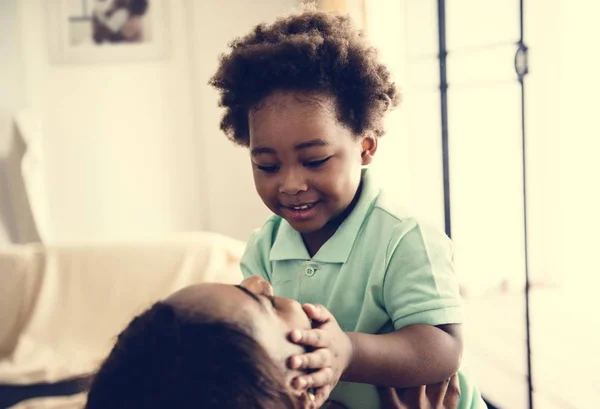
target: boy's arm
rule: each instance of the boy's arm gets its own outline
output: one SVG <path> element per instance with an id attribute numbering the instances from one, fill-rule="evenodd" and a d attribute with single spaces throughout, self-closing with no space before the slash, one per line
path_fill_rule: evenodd
<path id="1" fill-rule="evenodd" d="M 409 229 L 403 229 L 402 238 L 393 250 L 383 283 L 381 304 L 386 310 L 397 331 L 388 334 L 376 335 L 349 333 L 354 349 L 353 357 L 343 379 L 385 386 L 406 387 L 434 384 L 449 378 L 459 369 L 462 352 L 462 338 L 459 324 L 462 320 L 462 303 L 458 289 L 458 283 L 454 272 L 452 243 L 444 234 L 434 229 L 416 223 Z"/>
<path id="2" fill-rule="evenodd" d="M 313 321 L 313 335 L 306 333 L 293 341 L 318 349 L 293 362 L 302 362 L 301 368 L 323 368 L 329 365 L 331 369 L 306 375 L 315 386 L 325 385 L 330 378 L 334 386 L 339 379 L 364 383 L 401 388 L 438 383 L 449 378 L 458 370 L 462 353 L 462 341 L 459 324 L 462 320 L 462 306 L 452 260 L 452 248 L 448 239 L 442 234 L 414 224 L 411 228 L 404 230 L 392 251 L 381 289 L 381 298 L 377 301 L 386 311 L 397 331 L 391 333 L 376 335 L 352 332 L 343 332 L 329 311 L 324 308 L 305 307 L 305 311 Z"/>
<path id="3" fill-rule="evenodd" d="M 342 376 L 341 380 L 402 388 L 439 383 L 451 377 L 458 370 L 462 353 L 462 341 L 460 325 L 455 324 L 436 327 L 428 325 L 412 325 L 398 330 L 389 334 L 376 335 L 352 332 L 347 334 L 352 342 L 352 356 L 348 367 Z"/>
<path id="4" fill-rule="evenodd" d="M 340 380 L 367 383 L 383 387 L 391 387 L 405 390 L 415 386 L 441 384 L 453 376 L 458 369 L 462 347 L 460 325 L 445 325 L 437 327 L 423 324 L 416 324 L 400 329 L 393 333 L 375 335 L 359 333 L 347 333 L 342 330 L 330 311 L 321 305 L 304 304 L 303 309 L 313 321 L 313 330 L 295 330 L 290 333 L 290 340 L 295 343 L 309 347 L 314 350 L 302 355 L 292 356 L 288 361 L 288 365 L 291 369 L 302 370 L 313 370 L 294 379 L 294 387 L 299 388 L 316 387 L 316 402 L 320 405 L 326 400 L 331 390 Z"/>

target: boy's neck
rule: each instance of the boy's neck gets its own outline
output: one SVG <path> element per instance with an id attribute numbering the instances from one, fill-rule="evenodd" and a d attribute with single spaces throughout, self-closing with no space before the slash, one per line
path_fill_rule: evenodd
<path id="1" fill-rule="evenodd" d="M 332 237 L 339 226 L 329 226 L 329 224 L 321 229 L 315 232 L 309 233 L 303 233 L 302 238 L 309 255 L 312 258 L 328 240 Z"/>

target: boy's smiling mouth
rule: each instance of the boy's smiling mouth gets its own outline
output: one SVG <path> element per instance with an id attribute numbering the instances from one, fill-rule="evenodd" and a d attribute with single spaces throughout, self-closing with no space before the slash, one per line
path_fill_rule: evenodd
<path id="1" fill-rule="evenodd" d="M 305 203 L 289 205 L 282 205 L 285 207 L 294 210 L 305 210 L 309 209 L 313 207 L 318 203 L 316 202 L 312 202 L 310 203 Z"/>
<path id="2" fill-rule="evenodd" d="M 282 215 L 285 219 L 296 221 L 303 221 L 308 220 L 312 218 L 316 215 L 316 207 L 319 201 L 313 202 L 306 202 L 295 204 L 285 205 L 281 203 L 280 207 Z"/>

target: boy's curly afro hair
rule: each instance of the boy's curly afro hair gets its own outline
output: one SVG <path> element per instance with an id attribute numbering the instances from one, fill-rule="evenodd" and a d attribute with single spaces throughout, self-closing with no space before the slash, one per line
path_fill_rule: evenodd
<path id="1" fill-rule="evenodd" d="M 220 106 L 226 108 L 220 127 L 233 142 L 245 146 L 249 145 L 248 111 L 265 97 L 277 90 L 324 93 L 335 96 L 338 119 L 358 136 L 368 133 L 378 137 L 384 134 L 382 119 L 387 110 L 400 104 L 400 96 L 387 68 L 378 61 L 377 51 L 367 43 L 362 33 L 354 27 L 349 17 L 311 10 L 279 19 L 271 25 L 260 24 L 246 36 L 235 40 L 230 44 L 231 52 L 221 57 L 220 67 L 209 83 L 220 91 Z"/>

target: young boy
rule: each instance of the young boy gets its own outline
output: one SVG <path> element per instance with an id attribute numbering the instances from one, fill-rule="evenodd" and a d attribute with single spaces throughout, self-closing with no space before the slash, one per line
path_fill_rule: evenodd
<path id="1" fill-rule="evenodd" d="M 400 97 L 386 67 L 378 61 L 377 54 L 346 17 L 307 10 L 267 25 L 259 25 L 250 34 L 232 43 L 230 53 L 224 56 L 211 82 L 221 93 L 220 105 L 226 109 L 220 128 L 236 143 L 249 147 L 256 190 L 274 216 L 250 238 L 241 266 L 245 276 L 260 275 L 273 285 L 276 294 L 306 303 L 305 311 L 313 321 L 313 330 L 294 331 L 289 335 L 294 342 L 314 348 L 313 352 L 290 358 L 290 367 L 315 371 L 296 379 L 297 386 L 317 388 L 316 403 L 323 403 L 334 386 L 330 399 L 353 409 L 381 408 L 377 387 L 403 388 L 441 383 L 453 376 L 459 368 L 462 351 L 460 324 L 462 320 L 461 302 L 452 263 L 452 246 L 447 236 L 416 221 L 388 200 L 365 167 L 371 163 L 384 132 L 382 122 L 385 112 L 398 105 Z M 459 408 L 486 408 L 480 396 L 459 371 L 460 392 Z"/>

